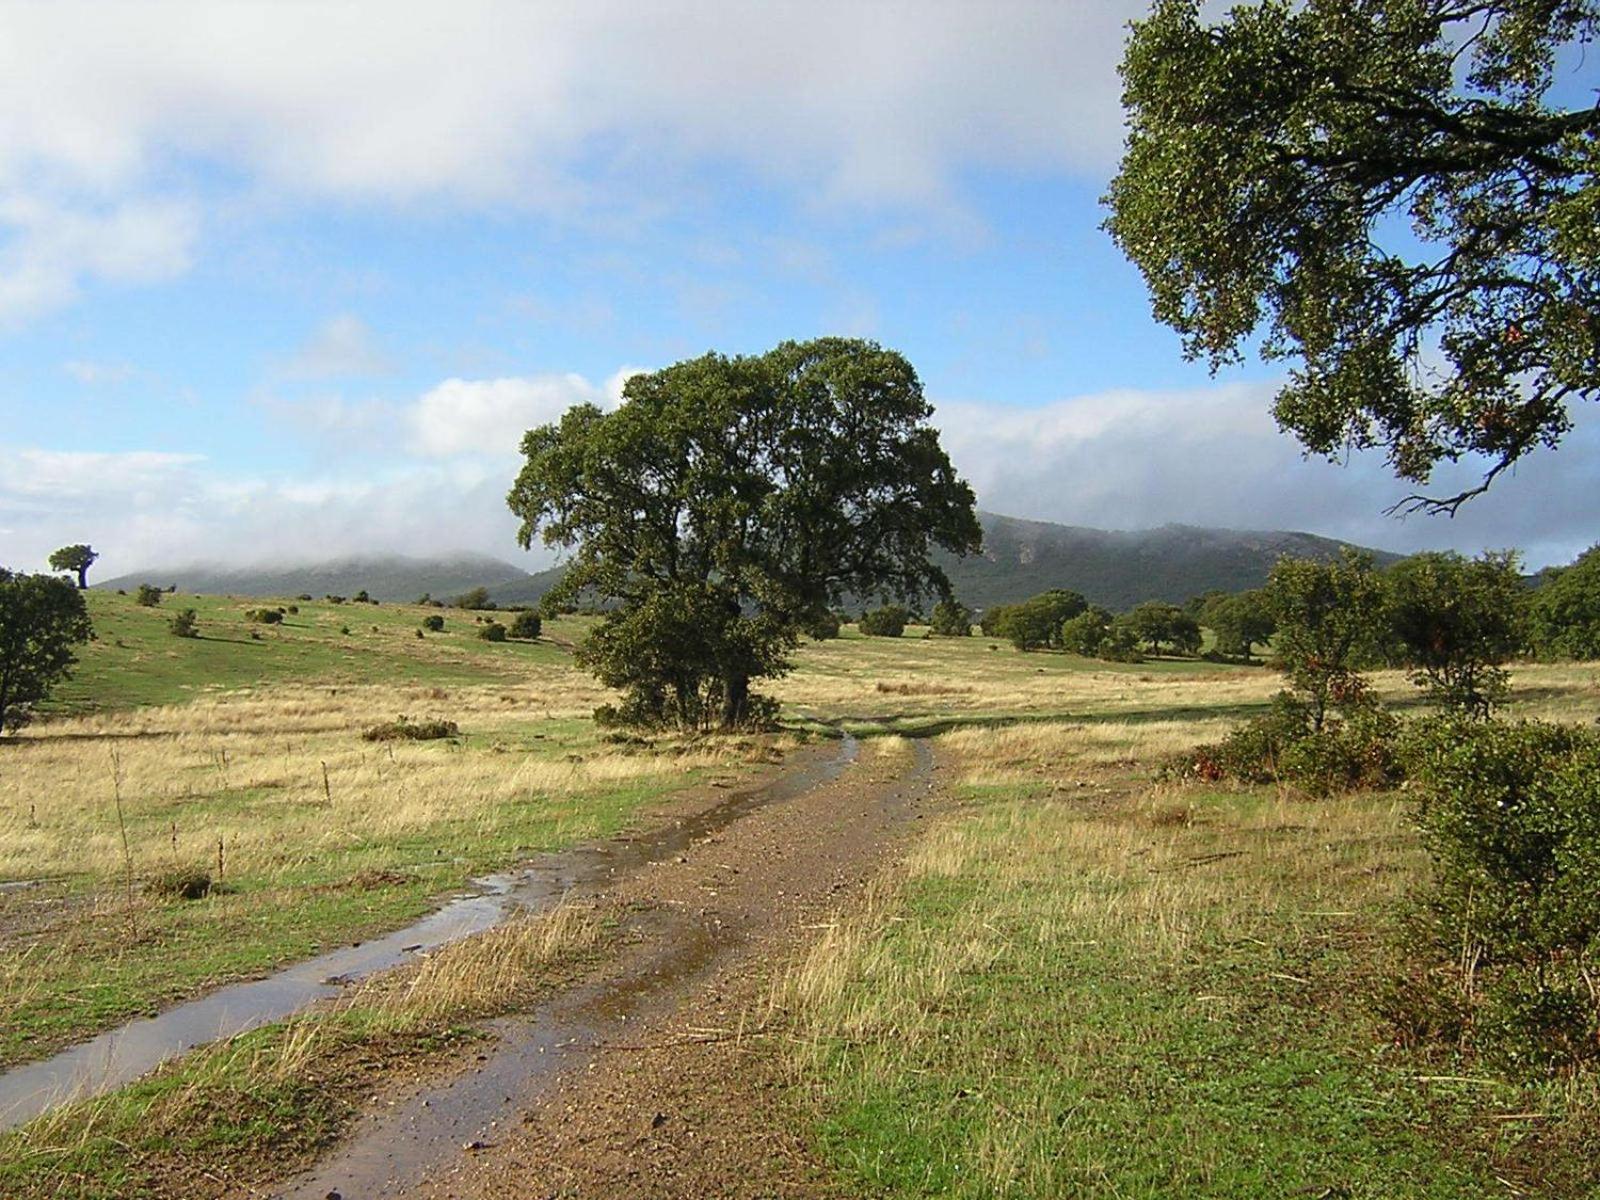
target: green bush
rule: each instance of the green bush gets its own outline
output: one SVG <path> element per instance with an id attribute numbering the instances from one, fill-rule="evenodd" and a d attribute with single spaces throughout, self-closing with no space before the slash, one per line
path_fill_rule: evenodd
<path id="1" fill-rule="evenodd" d="M 1405 742 L 1406 763 L 1420 790 L 1417 818 L 1434 864 L 1423 947 L 1440 961 L 1472 965 L 1463 982 L 1475 999 L 1469 1036 L 1481 1049 L 1509 1065 L 1540 1071 L 1600 1055 L 1600 1001 L 1592 984 L 1600 970 L 1600 780 L 1600 737 L 1580 729 L 1541 723 L 1502 724 L 1440 718 L 1417 725 Z"/>
<path id="2" fill-rule="evenodd" d="M 163 594 L 162 589 L 146 583 L 138 586 L 135 597 L 136 603 L 141 606 L 154 607 L 160 604 Z"/>
<path id="3" fill-rule="evenodd" d="M 525 609 L 518 612 L 512 621 L 509 631 L 511 637 L 526 640 L 535 640 L 540 637 L 542 630 L 542 621 L 538 612 L 531 609 Z"/>
<path id="4" fill-rule="evenodd" d="M 482 640 L 493 642 L 505 642 L 507 638 L 507 629 L 505 625 L 497 621 L 490 621 L 479 628 L 477 636 Z"/>
<path id="5" fill-rule="evenodd" d="M 1316 797 L 1338 792 L 1394 786 L 1404 777 L 1396 745 L 1401 729 L 1399 720 L 1373 702 L 1351 705 L 1342 719 L 1328 718 L 1319 730 L 1313 726 L 1311 705 L 1290 693 L 1280 692 L 1267 713 L 1234 729 L 1222 742 L 1198 748 L 1183 760 L 1187 770 L 1209 782 L 1229 778 L 1249 783 L 1286 782 Z"/>
<path id="6" fill-rule="evenodd" d="M 434 632 L 442 632 L 445 626 L 445 622 L 443 616 L 435 614 L 430 614 L 422 618 L 421 625 L 422 629 Z"/>
<path id="7" fill-rule="evenodd" d="M 813 640 L 827 640 L 839 638 L 843 622 L 839 614 L 831 610 L 823 610 L 811 616 L 804 629 L 804 634 Z"/>
<path id="8" fill-rule="evenodd" d="M 859 631 L 865 636 L 901 637 L 909 621 L 910 615 L 908 608 L 898 605 L 887 605 L 881 608 L 864 613 L 858 623 Z"/>
<path id="9" fill-rule="evenodd" d="M 193 608 L 183 610 L 169 621 L 169 630 L 172 635 L 185 638 L 197 638 L 199 634 L 197 615 Z"/>
<path id="10" fill-rule="evenodd" d="M 954 599 L 936 603 L 930 618 L 930 631 L 935 636 L 971 637 L 972 632 L 972 611 Z"/>
<path id="11" fill-rule="evenodd" d="M 245 616 L 248 621 L 261 624 L 277 624 L 283 621 L 284 614 L 280 609 L 262 608 L 246 610 Z"/>

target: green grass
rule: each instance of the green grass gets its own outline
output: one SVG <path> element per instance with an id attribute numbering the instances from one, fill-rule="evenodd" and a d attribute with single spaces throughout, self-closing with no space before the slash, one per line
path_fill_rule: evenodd
<path id="1" fill-rule="evenodd" d="M 1418 852 L 1390 797 L 1362 797 L 1293 807 L 1268 794 L 1184 793 L 1149 802 L 1134 791 L 1107 802 L 1062 801 L 1029 784 L 968 788 L 969 809 L 915 851 L 900 888 L 847 934 L 800 965 L 786 987 L 809 1045 L 797 1061 L 814 1100 L 823 1152 L 852 1186 L 870 1195 L 985 1197 L 1479 1197 L 1492 1194 L 1573 1197 L 1600 1195 L 1600 1138 L 1594 1082 L 1536 1087 L 1428 1082 L 1418 1077 L 1481 1076 L 1475 1065 L 1398 1049 L 1372 1007 L 1390 958 L 1395 894 L 1419 868 Z"/>
<path id="2" fill-rule="evenodd" d="M 566 660 L 567 651 L 555 641 L 582 629 L 579 619 L 546 623 L 545 637 L 536 642 L 489 643 L 477 638 L 478 617 L 508 621 L 511 615 L 392 604 L 381 605 L 170 594 L 156 607 L 140 607 L 132 597 L 92 589 L 86 594 L 96 639 L 81 649 L 75 674 L 52 696 L 52 711 L 81 712 L 180 702 L 210 692 L 281 682 L 463 684 L 515 678 L 532 667 Z M 174 637 L 169 630 L 170 619 L 187 607 L 196 610 L 201 636 L 193 639 Z M 257 624 L 244 618 L 249 609 L 292 605 L 300 609 L 278 625 Z M 416 638 L 423 615 L 443 615 L 446 630 Z"/>

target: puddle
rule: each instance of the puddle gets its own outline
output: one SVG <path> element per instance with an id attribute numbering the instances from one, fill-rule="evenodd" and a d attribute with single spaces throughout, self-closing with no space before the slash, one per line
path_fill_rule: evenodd
<path id="1" fill-rule="evenodd" d="M 329 1157 L 268 1194 L 274 1200 L 383 1200 L 400 1196 L 459 1162 L 461 1155 L 492 1148 L 520 1122 L 519 1112 L 566 1071 L 580 1068 L 604 1052 L 632 1050 L 633 1032 L 645 1018 L 682 997 L 717 968 L 722 952 L 735 944 L 739 936 L 728 928 L 710 928 L 683 913 L 663 910 L 643 915 L 635 930 L 652 950 L 623 974 L 574 988 L 526 1013 L 485 1024 L 497 1040 L 486 1046 L 474 1068 L 409 1093 L 381 1111 L 367 1113 Z M 933 757 L 926 743 L 916 740 L 914 765 L 895 783 L 883 802 L 896 807 L 928 789 Z M 849 758 L 841 757 L 827 777 L 836 776 Z M 848 743 L 844 754 L 854 757 L 854 743 Z"/>
<path id="2" fill-rule="evenodd" d="M 765 805 L 790 800 L 835 778 L 855 759 L 859 746 L 848 734 L 832 755 L 799 765 L 765 784 L 736 793 L 712 808 L 643 834 L 543 856 L 514 871 L 474 880 L 478 892 L 458 897 L 415 924 L 369 941 L 344 947 L 288 967 L 264 979 L 228 985 L 151 1018 L 136 1020 L 43 1060 L 0 1073 L 0 1131 L 16 1127 L 64 1103 L 97 1095 L 132 1081 L 185 1052 L 288 1017 L 318 1001 L 337 996 L 349 984 L 455 940 L 486 930 L 514 914 L 546 908 L 571 891 L 602 891 L 608 880 L 670 857 Z"/>

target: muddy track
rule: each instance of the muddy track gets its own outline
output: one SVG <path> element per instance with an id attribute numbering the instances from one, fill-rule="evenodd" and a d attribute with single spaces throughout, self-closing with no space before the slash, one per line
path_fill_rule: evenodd
<path id="1" fill-rule="evenodd" d="M 375 1101 L 342 1143 L 313 1168 L 262 1193 L 283 1200 L 376 1200 L 393 1197 L 812 1196 L 828 1194 L 780 1081 L 771 1041 L 740 1036 L 740 1027 L 760 1006 L 765 978 L 890 860 L 930 804 L 936 772 L 928 746 L 917 741 L 912 758 L 872 758 L 827 781 L 789 787 L 782 803 L 752 804 L 734 819 L 700 832 L 675 854 L 614 877 L 594 894 L 629 914 L 619 950 L 591 976 L 526 1013 L 491 1023 L 493 1037 L 428 1084 L 402 1086 Z"/>

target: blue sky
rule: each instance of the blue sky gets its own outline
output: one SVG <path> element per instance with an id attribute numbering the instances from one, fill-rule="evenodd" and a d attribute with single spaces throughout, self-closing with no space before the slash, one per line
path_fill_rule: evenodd
<path id="1" fill-rule="evenodd" d="M 1301 528 L 1394 548 L 1523 546 L 1532 565 L 1567 559 L 1594 540 L 1600 431 L 1586 415 L 1565 449 L 1530 464 L 1458 520 L 1389 520 L 1381 510 L 1402 492 L 1377 462 L 1307 463 L 1267 416 L 1274 370 L 1252 363 L 1215 378 L 1181 358 L 1175 335 L 1151 321 L 1142 282 L 1100 229 L 1100 197 L 1121 145 L 1115 63 L 1130 5 L 465 5 L 444 10 L 404 6 L 4 6 L 0 14 L 0 472 L 0 562 L 28 569 L 65 540 L 94 542 L 110 572 L 204 560 L 308 559 L 362 551 L 480 551 L 522 561 L 503 502 L 520 431 L 579 399 L 610 403 L 624 375 L 707 350 L 759 352 L 786 338 L 836 333 L 875 337 L 917 365 L 953 457 L 991 510 L 1077 524 L 1135 528 L 1167 522 Z"/>

